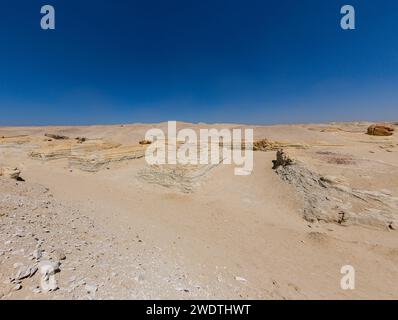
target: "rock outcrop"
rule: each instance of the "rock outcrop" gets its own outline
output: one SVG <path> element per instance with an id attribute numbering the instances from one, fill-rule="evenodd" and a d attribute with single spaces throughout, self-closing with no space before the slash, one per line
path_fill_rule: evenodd
<path id="1" fill-rule="evenodd" d="M 82 148 L 74 147 L 71 154 L 69 158 L 69 163 L 71 167 L 77 168 L 84 171 L 93 172 L 99 171 L 105 167 L 109 164 L 123 161 L 137 159 L 141 158 L 145 156 L 145 148 L 142 146 L 121 146 L 114 148 L 107 148 L 100 150 L 94 150 L 88 151 L 87 148 Z"/>
<path id="2" fill-rule="evenodd" d="M 273 160 L 273 169 L 277 169 L 279 166 L 283 166 L 283 167 L 294 164 L 294 160 L 281 149 L 277 151 L 276 156 L 276 160 Z"/>
<path id="3" fill-rule="evenodd" d="M 29 154 L 32 158 L 46 161 L 51 160 L 66 159 L 71 167 L 90 172 L 95 172 L 101 169 L 110 163 L 140 158 L 144 157 L 146 146 L 141 145 L 133 146 L 122 146 L 119 144 L 97 140 L 68 139 L 70 140 L 50 141 L 43 146 L 34 150 Z"/>
<path id="4" fill-rule="evenodd" d="M 368 127 L 367 132 L 368 135 L 381 136 L 391 136 L 394 132 L 395 130 L 393 126 L 388 124 L 375 124 Z"/>
<path id="5" fill-rule="evenodd" d="M 199 186 L 200 180 L 208 174 L 218 164 L 200 165 L 178 165 L 149 165 L 140 171 L 138 173 L 137 177 L 146 183 L 155 184 L 172 189 L 174 189 L 184 193 L 190 193 L 194 192 L 195 188 Z"/>
<path id="6" fill-rule="evenodd" d="M 314 222 L 321 221 L 335 223 L 342 225 L 356 224 L 378 228 L 394 230 L 398 230 L 398 198 L 382 191 L 373 191 L 354 189 L 344 184 L 344 180 L 336 177 L 328 176 L 322 176 L 306 167 L 304 163 L 292 159 L 281 150 L 277 152 L 277 159 L 273 161 L 275 171 L 283 180 L 294 186 L 296 190 L 304 201 L 303 215 L 304 219 L 310 222 Z"/>
<path id="7" fill-rule="evenodd" d="M 69 157 L 71 153 L 72 144 L 75 142 L 71 140 L 63 140 L 61 141 L 50 141 L 38 148 L 31 151 L 29 155 L 33 158 L 39 160 L 46 160 L 44 161 L 53 160 L 64 159 Z"/>

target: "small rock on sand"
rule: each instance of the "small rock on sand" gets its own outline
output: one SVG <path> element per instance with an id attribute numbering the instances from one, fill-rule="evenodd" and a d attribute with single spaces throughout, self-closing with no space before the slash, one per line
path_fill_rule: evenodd
<path id="1" fill-rule="evenodd" d="M 86 284 L 85 286 L 85 290 L 88 292 L 86 293 L 93 294 L 96 292 L 97 292 L 98 288 L 96 285 Z"/>
<path id="2" fill-rule="evenodd" d="M 61 249 L 56 249 L 53 254 L 55 259 L 58 260 L 65 260 L 66 258 L 66 256 L 63 250 Z"/>
<path id="3" fill-rule="evenodd" d="M 12 289 L 12 291 L 17 291 L 22 289 L 22 285 L 20 284 L 16 284 Z"/>
<path id="4" fill-rule="evenodd" d="M 238 281 L 242 282 L 246 282 L 248 281 L 244 278 L 239 276 L 235 276 L 235 280 Z"/>

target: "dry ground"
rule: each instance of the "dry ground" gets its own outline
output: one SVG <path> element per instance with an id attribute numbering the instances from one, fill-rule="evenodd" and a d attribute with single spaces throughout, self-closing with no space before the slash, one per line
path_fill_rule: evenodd
<path id="1" fill-rule="evenodd" d="M 210 169 L 188 190 L 179 188 L 180 180 L 175 180 L 175 185 L 165 182 L 162 174 L 157 182 L 141 178 L 147 162 L 142 158 L 125 158 L 124 148 L 115 153 L 103 151 L 100 165 L 90 172 L 82 161 L 71 161 L 62 141 L 48 139 L 44 133 L 58 133 L 72 138 L 84 137 L 96 145 L 98 141 L 135 148 L 150 127 L 165 128 L 165 124 L 79 127 L 0 127 L 0 167 L 18 167 L 25 182 L 0 177 L 0 298 L 5 299 L 194 299 L 247 299 L 398 299 L 398 233 L 395 222 L 398 217 L 398 140 L 397 135 L 386 137 L 373 137 L 365 134 L 368 123 L 255 126 L 255 138 L 272 140 L 303 147 L 288 147 L 287 151 L 317 177 L 334 177 L 344 189 L 344 193 L 331 191 L 335 197 L 327 200 L 331 211 L 325 214 L 317 209 L 324 204 L 309 197 L 306 185 L 287 182 L 271 168 L 276 151 L 254 152 L 254 172 L 249 176 L 235 176 L 232 165 L 221 164 Z M 59 289 L 53 292 L 41 293 L 39 272 L 20 280 L 15 276 L 21 268 L 34 265 L 41 259 L 60 260 L 60 272 L 56 274 Z M 340 270 L 343 265 L 353 265 L 356 271 L 356 290 L 345 291 L 340 288 Z M 334 221 L 334 201 L 347 212 L 347 221 Z M 304 209 L 311 205 L 316 218 L 311 221 L 304 219 Z M 31 255 L 37 249 L 43 250 L 43 258 L 37 259 Z M 179 123 L 179 128 L 206 126 Z M 215 127 L 240 128 L 240 125 L 218 125 Z M 45 155 L 41 158 L 31 156 L 32 151 Z M 47 152 L 56 149 L 55 155 Z"/>

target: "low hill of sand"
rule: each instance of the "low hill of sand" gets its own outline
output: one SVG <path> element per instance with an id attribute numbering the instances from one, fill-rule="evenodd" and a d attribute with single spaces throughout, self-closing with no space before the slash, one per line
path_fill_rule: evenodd
<path id="1" fill-rule="evenodd" d="M 254 141 L 260 141 L 258 151 L 254 151 L 254 170 L 250 176 L 234 176 L 234 166 L 223 164 L 202 167 L 168 166 L 149 166 L 143 157 L 147 145 L 141 144 L 147 130 L 154 127 L 166 130 L 168 123 L 75 127 L 0 127 L 0 289 L 0 299 L 308 299 L 398 299 L 398 135 L 374 136 L 366 134 L 370 122 L 263 126 L 254 126 Z M 341 268 L 348 264 L 355 268 L 355 290 L 343 290 L 340 285 Z M 177 128 L 250 128 L 240 124 L 191 124 L 180 122 Z M 52 291 L 43 290 L 42 282 L 51 279 L 57 283 Z"/>

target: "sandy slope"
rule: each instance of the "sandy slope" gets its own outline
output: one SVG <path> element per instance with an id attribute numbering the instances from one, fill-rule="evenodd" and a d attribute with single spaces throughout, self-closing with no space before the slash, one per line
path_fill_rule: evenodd
<path id="1" fill-rule="evenodd" d="M 5 299 L 24 298 L 211 298 L 300 299 L 361 298 L 398 299 L 398 230 L 371 224 L 341 224 L 322 221 L 308 222 L 303 217 L 304 199 L 295 186 L 285 182 L 272 168 L 275 151 L 255 152 L 253 174 L 246 177 L 234 176 L 232 166 L 221 164 L 206 174 L 192 193 L 184 193 L 177 189 L 149 183 L 139 178 L 139 173 L 146 165 L 144 158 L 112 163 L 95 173 L 72 168 L 66 159 L 43 161 L 29 158 L 30 152 L 44 143 L 44 133 L 56 133 L 74 137 L 80 136 L 133 146 L 143 138 L 150 125 L 125 125 L 119 126 L 20 128 L 0 128 L 0 136 L 28 135 L 30 140 L 23 143 L 3 143 L 0 147 L 0 166 L 19 167 L 26 182 L 0 179 L 0 228 L 0 295 Z M 358 190 L 388 193 L 387 202 L 398 196 L 398 139 L 396 135 L 389 137 L 374 137 L 365 135 L 367 123 L 255 127 L 255 137 L 306 145 L 305 149 L 292 148 L 288 151 L 314 173 L 339 177 L 347 185 Z M 31 234 L 38 234 L 45 252 L 55 259 L 52 250 L 60 248 L 66 252 L 66 259 L 62 261 L 61 272 L 56 274 L 60 289 L 49 293 L 33 293 L 40 280 L 39 273 L 21 281 L 22 288 L 17 291 L 9 279 L 16 272 L 15 263 L 32 264 L 29 255 L 37 246 Z M 340 267 L 351 264 L 356 270 L 356 290 L 346 292 L 340 288 Z M 32 202 L 40 198 L 51 203 L 49 211 L 42 207 L 44 218 L 32 216 Z M 365 210 L 374 203 L 364 201 L 354 205 L 354 209 Z M 87 293 L 86 284 L 98 286 L 95 292 Z M 204 126 L 180 123 L 179 128 Z M 83 219 L 72 229 L 70 220 Z M 48 233 L 40 231 L 43 223 L 50 229 Z M 31 223 L 21 220 L 21 216 L 30 217 Z M 24 229 L 22 237 L 17 235 L 19 227 Z M 40 191 L 44 186 L 52 196 Z M 21 208 L 12 201 L 25 203 Z M 240 125 L 216 125 L 231 128 Z"/>

